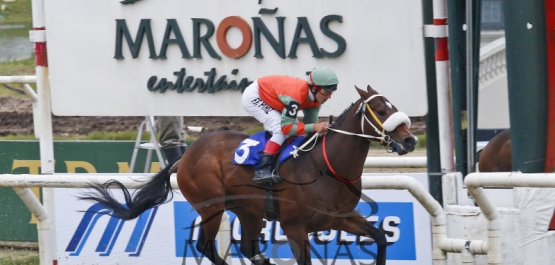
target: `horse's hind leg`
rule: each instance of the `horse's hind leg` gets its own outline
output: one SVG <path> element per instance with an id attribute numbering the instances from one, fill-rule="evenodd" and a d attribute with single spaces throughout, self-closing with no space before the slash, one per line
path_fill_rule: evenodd
<path id="1" fill-rule="evenodd" d="M 250 260 L 253 264 L 258 265 L 266 265 L 271 264 L 267 256 L 260 253 L 259 244 L 259 238 L 262 228 L 263 223 L 263 219 L 245 212 L 240 209 L 235 211 L 234 211 L 239 219 L 241 223 L 242 230 L 241 231 L 241 244 L 240 249 L 242 254 Z"/>
<path id="2" fill-rule="evenodd" d="M 386 265 L 386 253 L 387 241 L 384 232 L 373 225 L 361 216 L 357 214 L 357 216 L 343 218 L 339 221 L 331 228 L 344 231 L 354 234 L 362 236 L 370 237 L 376 241 L 378 249 L 377 250 L 376 265 Z"/>
<path id="3" fill-rule="evenodd" d="M 216 265 L 227 265 L 227 263 L 219 256 L 217 252 L 217 248 L 215 243 L 215 239 L 219 229 L 223 213 L 223 207 L 221 207 L 221 211 L 216 212 L 212 215 L 208 215 L 202 214 L 206 211 L 201 211 L 202 223 L 199 236 L 196 247 L 199 252 L 200 252 Z"/>

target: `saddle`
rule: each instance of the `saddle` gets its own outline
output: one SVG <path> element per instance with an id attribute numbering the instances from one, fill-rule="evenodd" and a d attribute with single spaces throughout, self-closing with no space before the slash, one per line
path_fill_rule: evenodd
<path id="1" fill-rule="evenodd" d="M 256 169 L 258 169 L 260 159 L 261 159 L 260 155 L 263 151 L 267 142 L 271 137 L 271 133 L 266 131 L 261 131 L 242 141 L 235 151 L 234 155 L 233 164 L 251 166 Z M 278 170 L 280 164 L 292 157 L 292 152 L 305 140 L 305 136 L 298 136 L 294 137 L 290 137 L 282 144 L 280 149 L 277 154 L 278 157 L 274 166 L 274 170 Z"/>
<path id="2" fill-rule="evenodd" d="M 264 216 L 267 220 L 271 221 L 275 220 L 279 221 L 279 217 L 278 213 L 279 205 L 276 200 L 274 185 L 278 183 L 282 180 L 279 176 L 279 165 L 291 157 L 295 147 L 299 146 L 305 138 L 304 136 L 298 136 L 296 137 L 289 137 L 282 145 L 277 154 L 278 157 L 272 167 L 272 172 L 275 172 L 277 176 L 272 178 L 273 182 L 268 182 L 258 185 L 263 189 L 264 195 L 265 212 Z M 242 141 L 236 150 L 234 155 L 233 164 L 244 165 L 248 165 L 257 168 L 260 160 L 260 153 L 262 153 L 267 142 L 271 138 L 271 134 L 266 131 L 261 131 Z"/>

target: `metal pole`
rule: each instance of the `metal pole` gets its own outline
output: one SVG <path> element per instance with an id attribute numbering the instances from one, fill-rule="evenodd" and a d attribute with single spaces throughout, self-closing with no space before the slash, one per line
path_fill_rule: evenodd
<path id="1" fill-rule="evenodd" d="M 451 93 L 449 63 L 449 57 L 447 31 L 447 10 L 445 0 L 434 0 L 433 5 L 434 26 L 438 29 L 437 32 L 443 33 L 434 36 L 436 43 L 436 56 L 435 54 L 436 66 L 437 94 L 438 114 L 440 149 L 441 168 L 443 174 L 455 171 L 455 166 L 453 160 L 454 155 L 453 124 L 451 113 Z"/>
<path id="2" fill-rule="evenodd" d="M 512 161 L 513 171 L 532 173 L 544 172 L 546 153 L 546 138 L 554 135 L 546 135 L 547 129 L 547 83 L 548 77 L 545 5 L 543 1 L 531 1 L 509 0 L 503 2 L 505 6 L 506 53 L 511 137 Z"/>
<path id="3" fill-rule="evenodd" d="M 427 156 L 428 185 L 431 195 L 443 206 L 442 181 L 441 167 L 440 162 L 439 131 L 436 82 L 435 76 L 436 74 L 434 54 L 435 50 L 434 39 L 430 38 L 425 38 L 424 41 L 425 67 L 426 71 L 427 97 L 428 112 L 426 116 L 426 132 L 427 142 L 426 140 Z M 424 24 L 430 26 L 433 22 L 433 0 L 422 0 L 422 4 L 423 8 L 422 12 Z"/>
<path id="4" fill-rule="evenodd" d="M 38 95 L 38 104 L 40 120 L 39 139 L 41 163 L 41 170 L 43 175 L 50 175 L 54 174 L 54 159 L 51 110 L 51 99 L 49 82 L 48 77 L 48 65 L 46 43 L 45 21 L 44 8 L 44 0 L 32 0 L 33 29 L 30 33 L 30 40 L 35 43 L 36 82 Z M 48 214 L 44 219 L 39 219 L 37 224 L 39 240 L 40 265 L 53 264 L 57 264 L 57 254 L 54 222 L 52 213 L 54 212 L 54 190 L 49 188 L 42 188 L 42 201 Z"/>
<path id="5" fill-rule="evenodd" d="M 466 81 L 467 115 L 466 114 L 467 122 L 467 173 L 470 173 L 474 172 L 475 149 L 476 150 L 474 135 L 475 128 L 474 89 L 473 90 L 474 83 L 474 40 L 473 35 L 475 26 L 473 16 L 473 4 L 474 0 L 466 0 Z"/>

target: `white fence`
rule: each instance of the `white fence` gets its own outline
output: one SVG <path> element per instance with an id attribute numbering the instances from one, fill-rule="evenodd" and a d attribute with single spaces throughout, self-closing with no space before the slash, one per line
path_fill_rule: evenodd
<path id="1" fill-rule="evenodd" d="M 447 264 L 447 252 L 462 253 L 463 264 L 475 264 L 475 255 L 483 254 L 487 255 L 488 264 L 501 264 L 501 244 L 500 237 L 502 230 L 498 210 L 485 193 L 483 187 L 546 187 L 555 188 L 555 174 L 493 173 L 474 173 L 468 175 L 465 180 L 465 185 L 488 221 L 487 232 L 487 240 L 475 240 L 452 238 L 447 237 L 447 217 L 443 208 L 426 190 L 418 181 L 411 177 L 402 175 L 362 177 L 362 189 L 385 189 L 406 190 L 412 194 L 431 216 L 433 238 L 432 243 L 434 264 L 438 265 Z M 136 188 L 150 178 L 151 174 L 61 174 L 47 175 L 7 174 L 0 176 L 0 187 L 13 187 L 26 204 L 43 224 L 49 224 L 48 213 L 45 209 L 29 190 L 30 187 L 69 188 L 84 188 L 88 182 L 104 182 L 111 179 L 116 179 L 129 188 Z M 42 252 L 53 246 L 41 243 L 49 241 L 43 240 L 38 243 Z M 174 174 L 171 178 L 172 187 L 177 189 L 177 182 Z M 230 225 L 224 222 L 221 229 L 228 231 Z M 228 245 L 223 243 L 221 251 L 225 251 Z M 447 181 L 443 185 L 455 186 Z M 228 240 L 220 237 L 221 242 Z"/>
<path id="2" fill-rule="evenodd" d="M 499 257 L 499 245 L 493 236 L 486 240 L 472 240 L 452 238 L 447 237 L 447 219 L 443 208 L 427 191 L 418 181 L 408 176 L 397 175 L 393 176 L 375 176 L 362 178 L 362 189 L 385 189 L 406 190 L 410 192 L 426 210 L 431 216 L 433 238 L 432 242 L 434 265 L 447 264 L 447 252 L 463 253 L 467 260 L 471 259 L 476 254 L 488 254 L 488 260 L 492 260 L 492 264 L 496 264 Z M 38 218 L 45 224 L 49 224 L 48 215 L 45 209 L 29 190 L 30 187 L 69 188 L 81 188 L 92 182 L 104 182 L 110 179 L 116 179 L 129 188 L 136 188 L 142 182 L 149 179 L 152 174 L 65 174 L 43 175 L 30 175 L 24 174 L 8 175 L 0 175 L 0 187 L 14 187 L 25 203 Z M 480 199 L 476 201 L 481 205 L 486 205 L 483 209 L 495 214 L 495 208 L 488 204 L 487 198 L 479 195 L 479 183 L 470 182 L 477 177 L 471 177 L 467 183 L 474 183 L 470 188 Z M 49 240 L 45 239 L 39 243 L 40 251 L 51 251 L 51 245 L 45 244 Z M 516 185 L 541 185 L 536 181 L 529 183 L 520 181 L 516 182 L 512 181 Z M 172 187 L 177 189 L 177 182 L 174 174 L 171 178 Z M 229 225 L 224 223 L 221 228 L 227 232 Z M 225 252 L 228 244 L 218 246 Z M 549 184 L 555 187 L 555 180 Z M 228 242 L 221 238 L 221 242 Z M 40 264 L 47 264 L 45 260 Z M 496 179 L 501 178 L 497 175 Z"/>
<path id="3" fill-rule="evenodd" d="M 33 187 L 64 188 L 79 188 L 86 187 L 86 183 L 97 182 L 104 182 L 111 179 L 116 179 L 124 184 L 129 188 L 137 188 L 142 183 L 150 178 L 153 174 L 57 174 L 51 175 L 9 174 L 7 175 L 0 175 L 0 187 L 14 187 L 18 192 L 28 207 L 30 207 L 33 213 L 41 216 L 41 220 L 43 224 L 50 224 L 49 215 L 45 209 L 31 193 L 28 188 Z M 432 216 L 433 222 L 439 227 L 445 226 L 445 215 L 439 203 L 433 199 L 419 181 L 409 176 L 396 175 L 394 176 L 381 176 L 363 177 L 362 181 L 363 189 L 385 189 L 408 190 L 424 207 Z M 222 257 L 229 246 L 229 220 L 224 217 L 219 231 L 227 231 L 218 235 L 219 242 L 228 242 L 219 245 L 218 247 Z M 444 234 L 438 237 L 445 242 L 449 242 L 449 246 L 459 244 L 461 249 L 466 241 L 462 240 L 456 240 L 452 242 Z M 54 245 L 43 244 L 43 242 L 50 242 L 46 239 L 38 243 L 41 251 L 48 251 L 55 253 Z M 178 189 L 175 175 L 171 175 L 171 180 L 172 188 Z M 51 264 L 45 261 L 41 261 L 41 264 Z M 439 230 L 447 230 L 444 228 Z"/>

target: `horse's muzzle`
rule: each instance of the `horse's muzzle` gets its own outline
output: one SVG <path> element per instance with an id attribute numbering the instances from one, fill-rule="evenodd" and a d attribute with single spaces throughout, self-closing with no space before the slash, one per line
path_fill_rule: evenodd
<path id="1" fill-rule="evenodd" d="M 404 138 L 402 142 L 398 143 L 398 146 L 401 148 L 397 148 L 397 151 L 399 155 L 403 155 L 408 153 L 414 151 L 418 140 L 415 136 L 409 136 L 405 138 Z"/>

